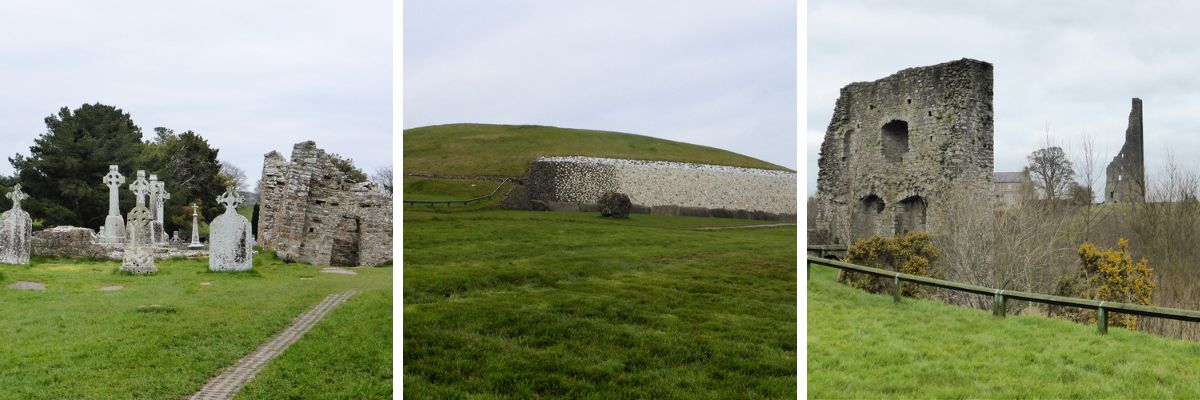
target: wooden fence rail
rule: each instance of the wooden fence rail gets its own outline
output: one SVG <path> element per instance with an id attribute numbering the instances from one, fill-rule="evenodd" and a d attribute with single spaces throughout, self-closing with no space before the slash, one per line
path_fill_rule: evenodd
<path id="1" fill-rule="evenodd" d="M 900 302 L 902 281 L 977 294 L 994 296 L 993 316 L 1005 317 L 1005 309 L 1007 300 L 1011 299 L 1097 310 L 1097 328 L 1099 333 L 1103 334 L 1107 332 L 1107 313 L 1112 312 L 1193 322 L 1200 322 L 1200 311 L 1093 300 L 991 288 L 902 273 L 858 265 L 811 255 L 807 256 L 809 270 L 814 264 L 883 277 L 893 278 L 893 296 L 896 303 Z M 815 248 L 811 251 L 822 251 L 827 249 Z"/>
<path id="2" fill-rule="evenodd" d="M 461 200 L 443 200 L 437 201 L 415 200 L 404 200 L 403 203 L 410 205 L 416 205 L 421 204 L 433 206 L 433 205 L 444 204 L 448 206 L 452 204 L 458 204 L 467 205 L 471 203 L 490 199 L 502 188 L 504 184 L 512 181 L 516 181 L 516 179 L 509 177 L 502 180 L 498 186 L 489 194 L 469 199 Z"/>

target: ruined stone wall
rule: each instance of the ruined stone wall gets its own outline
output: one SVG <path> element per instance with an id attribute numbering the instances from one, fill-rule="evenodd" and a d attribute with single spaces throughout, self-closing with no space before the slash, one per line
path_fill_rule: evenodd
<path id="1" fill-rule="evenodd" d="M 286 185 L 285 175 L 287 166 L 287 160 L 275 150 L 265 155 L 264 167 L 261 179 L 261 186 L 258 200 L 260 205 L 259 214 L 260 221 L 273 220 L 279 217 L 281 204 Z M 271 246 L 270 239 L 275 233 L 273 229 L 277 225 L 260 223 L 255 234 L 260 245 L 267 249 Z"/>
<path id="2" fill-rule="evenodd" d="M 951 188 L 970 188 L 978 191 L 979 201 L 989 201 L 993 168 L 993 66 L 979 60 L 963 59 L 937 65 L 905 69 L 878 81 L 851 83 L 842 89 L 820 150 L 816 223 L 840 243 L 849 243 L 855 238 L 875 234 L 888 235 L 916 230 L 936 231 L 945 221 L 942 202 Z"/>
<path id="3" fill-rule="evenodd" d="M 310 140 L 294 145 L 290 164 L 275 152 L 267 154 L 264 163 L 264 183 L 260 198 L 259 242 L 265 249 L 277 251 L 279 256 L 316 265 L 376 265 L 392 259 L 392 199 L 373 182 L 359 183 L 344 181 L 327 153 Z"/>
<path id="4" fill-rule="evenodd" d="M 524 187 L 529 201 L 552 205 L 564 203 L 574 205 L 576 209 L 591 209 L 601 194 L 608 191 L 614 191 L 628 195 L 635 208 L 650 211 L 661 209 L 668 213 L 691 215 L 758 217 L 762 219 L 794 219 L 796 212 L 796 174 L 792 172 L 710 165 L 659 161 L 648 161 L 587 157 L 542 157 L 532 162 Z"/>
<path id="5" fill-rule="evenodd" d="M 1125 142 L 1118 154 L 1106 168 L 1106 178 L 1105 203 L 1132 203 L 1145 201 L 1144 155 L 1143 144 L 1142 113 L 1142 101 L 1138 98 L 1133 98 L 1125 138 Z"/>

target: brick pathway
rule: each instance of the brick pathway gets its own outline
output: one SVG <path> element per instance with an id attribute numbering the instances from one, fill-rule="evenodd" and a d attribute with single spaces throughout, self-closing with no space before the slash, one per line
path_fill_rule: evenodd
<path id="1" fill-rule="evenodd" d="M 713 230 L 736 229 L 743 229 L 766 228 L 776 227 L 793 226 L 797 225 L 794 223 L 779 223 L 775 224 L 769 224 L 749 225 L 727 226 L 704 227 L 692 228 L 690 229 L 699 230 Z"/>
<path id="2" fill-rule="evenodd" d="M 359 292 L 348 291 L 328 296 L 316 306 L 297 317 L 292 324 L 251 353 L 245 356 L 217 376 L 211 379 L 196 393 L 188 398 L 197 400 L 230 399 L 266 365 L 266 363 L 280 354 L 301 337 L 326 315 L 331 310 Z"/>

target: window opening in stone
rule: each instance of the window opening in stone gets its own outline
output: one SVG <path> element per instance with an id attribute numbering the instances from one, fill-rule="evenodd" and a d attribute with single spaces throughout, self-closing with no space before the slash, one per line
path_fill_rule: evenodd
<path id="1" fill-rule="evenodd" d="M 911 196 L 899 202 L 898 205 L 899 211 L 896 217 L 895 224 L 895 234 L 905 234 L 911 232 L 926 230 L 926 212 L 927 206 L 925 200 L 919 196 Z"/>
<path id="2" fill-rule="evenodd" d="M 873 110 L 875 109 L 875 105 L 871 104 L 873 105 L 869 105 L 869 110 Z"/>
<path id="3" fill-rule="evenodd" d="M 912 104 L 912 99 L 910 98 L 908 99 L 907 100 L 907 104 Z"/>
<path id="4" fill-rule="evenodd" d="M 843 141 L 842 158 L 841 156 L 842 161 L 847 160 L 850 153 L 851 147 L 851 136 L 854 131 L 847 131 L 843 136 Z"/>
<path id="5" fill-rule="evenodd" d="M 932 111 L 931 111 L 926 112 L 929 114 L 927 115 L 931 117 L 932 115 Z"/>
<path id="6" fill-rule="evenodd" d="M 885 206 L 885 204 L 881 198 L 872 194 L 861 199 L 855 214 L 853 224 L 855 238 L 866 237 L 876 233 L 877 222 Z"/>
<path id="7" fill-rule="evenodd" d="M 901 161 L 904 154 L 909 151 L 909 139 L 908 122 L 900 120 L 892 120 L 882 126 L 881 132 L 882 140 L 882 153 L 886 160 L 893 163 Z"/>

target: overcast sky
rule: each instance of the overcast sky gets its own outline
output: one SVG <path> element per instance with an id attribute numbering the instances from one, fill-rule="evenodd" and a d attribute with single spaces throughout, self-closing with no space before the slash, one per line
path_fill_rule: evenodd
<path id="1" fill-rule="evenodd" d="M 1200 112 L 1200 47 L 1195 43 L 1200 36 L 1200 2 L 890 1 L 819 1 L 808 4 L 808 77 L 806 138 L 808 194 L 815 193 L 819 149 L 841 87 L 854 81 L 875 81 L 907 67 L 930 65 L 967 57 L 994 64 L 995 170 L 1017 171 L 1027 164 L 1026 156 L 1042 144 L 1047 128 L 1052 139 L 1077 154 L 1080 133 L 1092 136 L 1100 154 L 1098 193 L 1103 192 L 1103 169 L 1122 147 L 1132 97 L 1143 99 L 1146 170 L 1149 185 L 1162 169 L 1168 150 L 1180 164 L 1196 172 L 1200 153 Z"/>
<path id="2" fill-rule="evenodd" d="M 219 159 L 231 161 L 246 172 L 251 186 L 260 177 L 264 153 L 277 149 L 289 158 L 293 143 L 314 139 L 321 148 L 352 158 L 367 173 L 391 164 L 392 98 L 392 22 L 390 1 L 378 0 L 345 2 L 327 1 L 82 1 L 6 2 L 0 6 L 0 175 L 14 172 L 7 158 L 18 152 L 27 155 L 35 137 L 47 131 L 43 120 L 63 107 L 78 108 L 81 104 L 97 102 L 118 107 L 129 114 L 148 140 L 156 126 L 195 131 L 220 150 Z"/>
<path id="3" fill-rule="evenodd" d="M 628 132 L 726 149 L 795 169 L 797 136 L 796 99 L 797 22 L 795 1 L 558 1 L 407 1 L 404 12 L 404 128 L 463 122 L 543 125 Z"/>

